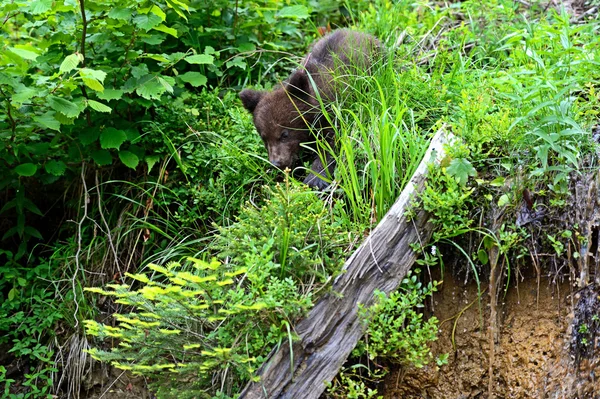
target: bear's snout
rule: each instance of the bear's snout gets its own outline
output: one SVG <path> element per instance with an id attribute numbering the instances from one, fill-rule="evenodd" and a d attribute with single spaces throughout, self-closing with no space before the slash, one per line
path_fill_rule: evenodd
<path id="1" fill-rule="evenodd" d="M 281 161 L 277 160 L 270 160 L 271 164 L 276 167 L 279 168 L 281 168 L 282 165 Z"/>

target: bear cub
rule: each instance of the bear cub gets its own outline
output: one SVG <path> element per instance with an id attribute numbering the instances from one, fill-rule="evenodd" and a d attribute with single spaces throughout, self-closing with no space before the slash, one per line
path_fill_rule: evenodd
<path id="1" fill-rule="evenodd" d="M 373 59 L 379 52 L 379 42 L 374 36 L 347 29 L 341 29 L 333 32 L 317 41 L 298 69 L 278 88 L 270 92 L 245 89 L 239 94 L 245 108 L 252 113 L 255 126 L 267 149 L 270 162 L 279 169 L 292 168 L 309 156 L 315 157 L 316 151 L 302 151 L 305 146 L 316 150 L 316 140 L 326 140 L 333 148 L 335 141 L 333 130 L 323 116 L 319 99 L 326 105 L 334 101 L 336 97 L 342 95 L 343 84 L 340 77 L 351 75 L 363 75 L 371 68 Z M 323 160 L 316 156 L 304 183 L 323 191 L 329 184 L 322 178 L 327 178 L 327 174 L 332 175 L 335 165 L 330 156 Z"/>

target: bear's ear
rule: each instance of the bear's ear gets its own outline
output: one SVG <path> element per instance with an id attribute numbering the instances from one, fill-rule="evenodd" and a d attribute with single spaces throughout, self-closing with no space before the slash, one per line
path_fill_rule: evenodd
<path id="1" fill-rule="evenodd" d="M 260 101 L 264 94 L 264 92 L 253 90 L 247 89 L 240 92 L 239 96 L 244 106 L 249 112 L 253 113 L 257 105 Z"/>
<path id="2" fill-rule="evenodd" d="M 297 69 L 291 76 L 287 84 L 286 89 L 289 93 L 297 97 L 304 97 L 310 94 L 310 81 L 306 70 L 302 69 Z"/>

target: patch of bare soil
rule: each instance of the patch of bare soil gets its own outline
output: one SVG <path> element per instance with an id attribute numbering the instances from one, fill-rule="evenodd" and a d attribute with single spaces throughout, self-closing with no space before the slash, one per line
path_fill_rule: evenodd
<path id="1" fill-rule="evenodd" d="M 600 396 L 572 396 L 573 390 L 561 390 L 554 382 L 558 380 L 563 381 L 573 373 L 573 360 L 569 350 L 572 301 L 575 297 L 568 284 L 554 285 L 542 279 L 539 288 L 535 277 L 520 282 L 517 287 L 511 286 L 504 297 L 502 292 L 498 305 L 498 328 L 494 347 L 492 380 L 490 385 L 489 374 L 490 335 L 489 330 L 489 297 L 486 291 L 479 302 L 477 288 L 474 283 L 464 287 L 447 275 L 442 288 L 434 297 L 434 314 L 440 321 L 439 340 L 431 345 L 434 355 L 449 353 L 448 364 L 440 368 L 433 364 L 422 369 L 401 370 L 390 373 L 385 382 L 383 391 L 385 399 L 433 398 L 457 398 L 591 398 Z"/>

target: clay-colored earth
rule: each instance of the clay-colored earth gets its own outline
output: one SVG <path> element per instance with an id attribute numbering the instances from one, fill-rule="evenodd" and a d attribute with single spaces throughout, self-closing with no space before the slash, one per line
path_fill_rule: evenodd
<path id="1" fill-rule="evenodd" d="M 570 289 L 568 284 L 553 284 L 542 278 L 538 289 L 537 278 L 523 279 L 517 286 L 511 286 L 498 305 L 498 327 L 495 341 L 492 380 L 490 385 L 489 372 L 490 364 L 489 295 L 483 294 L 480 308 L 477 299 L 477 288 L 475 283 L 463 288 L 451 277 L 447 276 L 441 289 L 434 297 L 433 313 L 441 322 L 438 341 L 431 346 L 435 355 L 449 353 L 448 364 L 441 367 L 431 365 L 419 370 L 397 370 L 389 374 L 380 390 L 386 399 L 429 398 L 433 399 L 492 398 L 538 398 L 567 399 L 600 398 L 600 385 L 593 377 L 599 371 L 598 362 L 582 361 L 579 372 L 575 372 L 569 348 L 572 301 L 576 301 L 577 295 Z"/>

